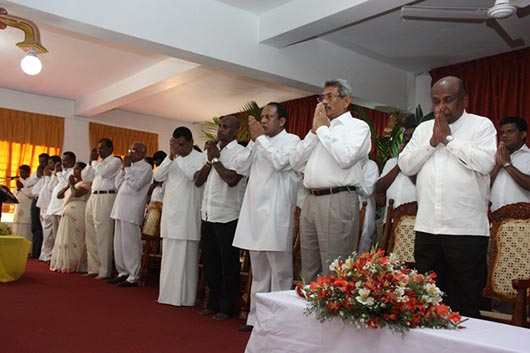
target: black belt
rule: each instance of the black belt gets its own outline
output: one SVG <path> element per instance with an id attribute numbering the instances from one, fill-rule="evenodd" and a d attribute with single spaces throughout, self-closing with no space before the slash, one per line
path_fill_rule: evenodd
<path id="1" fill-rule="evenodd" d="M 114 194 L 117 192 L 113 190 L 96 190 L 91 193 L 93 194 Z"/>
<path id="2" fill-rule="evenodd" d="M 320 196 L 333 194 L 346 191 L 355 191 L 357 187 L 353 186 L 342 186 L 338 187 L 323 188 L 313 189 L 308 189 L 309 193 L 315 196 Z"/>

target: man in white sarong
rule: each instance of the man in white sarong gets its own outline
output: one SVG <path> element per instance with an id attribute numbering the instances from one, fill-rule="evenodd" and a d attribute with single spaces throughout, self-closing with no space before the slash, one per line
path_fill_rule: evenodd
<path id="1" fill-rule="evenodd" d="M 173 132 L 173 136 L 170 140 L 170 153 L 154 173 L 154 180 L 158 182 L 164 182 L 165 188 L 161 222 L 162 252 L 162 259 L 158 303 L 179 306 L 191 306 L 195 305 L 198 278 L 198 258 L 200 235 L 200 209 L 202 198 L 202 187 L 196 187 L 194 183 L 194 173 L 204 165 L 205 161 L 203 154 L 193 149 L 193 139 L 191 131 L 185 127 L 179 127 Z"/>

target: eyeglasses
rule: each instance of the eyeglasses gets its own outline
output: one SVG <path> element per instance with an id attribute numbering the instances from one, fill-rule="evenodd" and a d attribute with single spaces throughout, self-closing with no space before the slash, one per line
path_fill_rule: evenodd
<path id="1" fill-rule="evenodd" d="M 321 103 L 325 100 L 329 101 L 328 102 L 333 100 L 334 98 L 339 97 L 343 98 L 342 97 L 341 95 L 336 95 L 329 93 L 330 94 L 322 95 L 318 96 L 317 99 L 318 102 Z"/>
<path id="2" fill-rule="evenodd" d="M 138 151 L 135 149 L 130 149 L 129 148 L 128 153 L 135 153 Z"/>

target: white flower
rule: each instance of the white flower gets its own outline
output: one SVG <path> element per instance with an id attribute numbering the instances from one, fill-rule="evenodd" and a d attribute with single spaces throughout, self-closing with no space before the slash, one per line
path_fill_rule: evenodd
<path id="1" fill-rule="evenodd" d="M 340 271 L 340 267 L 339 262 L 340 258 L 338 258 L 334 260 L 329 266 L 330 271 L 334 272 L 338 272 Z"/>
<path id="2" fill-rule="evenodd" d="M 367 306 L 373 306 L 375 302 L 374 298 L 370 297 L 369 295 L 371 291 L 363 288 L 361 288 L 358 292 L 359 295 L 355 298 L 358 302 Z"/>
<path id="3" fill-rule="evenodd" d="M 351 257 L 349 257 L 345 262 L 343 265 L 343 269 L 349 271 L 353 269 L 354 261 L 355 260 Z"/>

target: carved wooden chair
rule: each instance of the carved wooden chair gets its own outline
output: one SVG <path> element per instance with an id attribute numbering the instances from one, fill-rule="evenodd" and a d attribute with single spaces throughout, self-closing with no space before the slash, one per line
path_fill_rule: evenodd
<path id="1" fill-rule="evenodd" d="M 143 249 L 142 253 L 139 286 L 145 286 L 147 282 L 150 272 L 159 273 L 161 262 L 161 249 L 160 226 L 162 207 L 162 203 L 158 202 L 152 202 L 148 207 L 142 228 L 142 233 Z"/>
<path id="2" fill-rule="evenodd" d="M 386 254 L 394 253 L 400 261 L 402 261 L 408 264 L 415 264 L 414 253 L 415 232 L 414 228 L 417 210 L 417 202 L 412 202 L 403 204 L 393 209 L 394 200 L 390 198 L 387 214 L 382 243 L 379 248 L 385 250 Z"/>
<path id="3" fill-rule="evenodd" d="M 480 311 L 483 318 L 524 327 L 530 327 L 528 320 L 528 288 L 530 288 L 530 203 L 516 203 L 502 207 L 491 214 L 492 221 L 487 282 L 483 293 L 485 297 L 514 305 L 513 316 L 485 311 Z"/>

